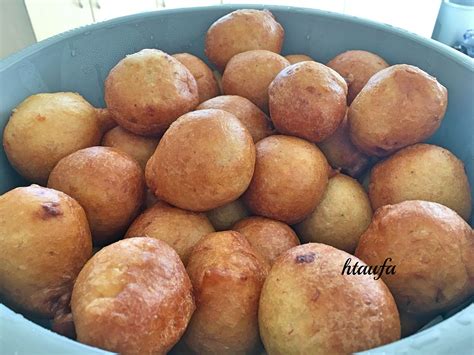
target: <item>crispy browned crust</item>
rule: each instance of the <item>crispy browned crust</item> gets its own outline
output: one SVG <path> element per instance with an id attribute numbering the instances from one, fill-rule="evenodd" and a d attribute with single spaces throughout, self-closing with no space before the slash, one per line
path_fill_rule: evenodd
<path id="1" fill-rule="evenodd" d="M 260 334 L 268 354 L 347 354 L 372 348 L 398 340 L 400 336 L 400 321 L 396 305 L 388 289 L 381 280 L 374 280 L 372 275 L 340 275 L 347 258 L 351 258 L 353 263 L 360 260 L 345 252 L 323 244 L 311 243 L 295 247 L 282 254 L 275 262 L 263 286 L 260 301 L 259 316 Z"/>
<path id="2" fill-rule="evenodd" d="M 228 112 L 236 116 L 244 125 L 249 131 L 255 143 L 256 142 L 274 133 L 270 120 L 267 115 L 248 99 L 237 95 L 222 95 L 203 102 L 196 108 L 197 110 L 206 109 L 220 109 Z"/>
<path id="3" fill-rule="evenodd" d="M 401 312 L 420 314 L 445 310 L 457 305 L 474 293 L 474 236 L 471 227 L 458 215 L 447 207 L 433 202 L 419 201 L 406 201 L 398 204 L 385 206 L 378 209 L 367 231 L 361 237 L 355 255 L 370 265 L 381 265 L 386 258 L 392 258 L 391 263 L 397 265 L 395 275 L 382 275 L 382 278 L 390 289 Z"/>
<path id="4" fill-rule="evenodd" d="M 328 178 L 329 166 L 324 156 L 316 146 L 300 138 L 280 135 L 275 135 L 263 139 L 256 144 L 257 155 L 254 175 L 248 189 L 244 195 L 244 201 L 251 211 L 255 214 L 279 220 L 291 224 L 299 222 L 311 213 L 320 201 L 326 188 Z"/>
<path id="5" fill-rule="evenodd" d="M 29 181 L 45 185 L 51 171 L 60 159 L 82 148 L 98 145 L 102 134 L 96 113 L 96 109 L 92 106 L 79 94 L 70 92 L 59 92 L 55 93 L 43 93 L 30 96 L 14 109 L 3 133 L 3 147 L 11 165 L 24 177 Z"/>
<path id="6" fill-rule="evenodd" d="M 118 239 L 138 213 L 144 199 L 145 187 L 143 173 L 137 162 L 126 154 L 113 148 L 107 147 L 91 147 L 76 152 L 62 159 L 51 172 L 48 183 L 48 187 L 63 191 L 77 200 L 85 210 L 90 226 L 95 245 L 104 245 Z"/>
<path id="7" fill-rule="evenodd" d="M 407 200 L 425 200 L 440 203 L 454 210 L 467 221 L 470 216 L 472 207 L 470 185 L 461 160 L 447 150 L 438 146 L 426 144 L 417 144 L 403 149 L 393 155 L 386 160 L 379 163 L 372 169 L 369 187 L 369 195 L 374 210 L 384 205 L 393 204 Z"/>
<path id="8" fill-rule="evenodd" d="M 307 55 L 303 54 L 294 54 L 290 55 L 286 55 L 285 58 L 289 61 L 291 65 L 294 64 L 305 61 L 313 61 L 315 60 L 311 57 Z"/>
<path id="9" fill-rule="evenodd" d="M 346 117 L 345 117 L 335 132 L 328 138 L 323 141 L 318 143 L 318 146 L 324 154 L 333 168 L 341 171 L 353 177 L 358 177 L 368 168 L 369 162 L 369 157 L 363 153 L 351 142 L 350 137 L 349 125 Z"/>
<path id="10" fill-rule="evenodd" d="M 41 317 L 51 318 L 57 313 L 62 312 L 71 291 L 77 275 L 86 262 L 92 255 L 92 240 L 86 216 L 81 206 L 72 198 L 61 192 L 35 185 L 16 188 L 0 196 L 0 297 L 10 305 L 19 310 Z"/>
<path id="11" fill-rule="evenodd" d="M 191 73 L 195 79 L 197 84 L 199 96 L 199 103 L 200 103 L 219 95 L 220 91 L 218 83 L 211 69 L 207 65 L 206 63 L 196 56 L 189 53 L 179 53 L 172 56 L 183 64 Z"/>
<path id="12" fill-rule="evenodd" d="M 215 209 L 210 210 L 206 214 L 216 231 L 220 231 L 232 229 L 232 226 L 238 221 L 246 217 L 250 214 L 243 201 L 240 198 L 236 200 Z"/>
<path id="13" fill-rule="evenodd" d="M 236 199 L 245 191 L 249 184 L 253 174 L 255 162 L 255 148 L 251 137 L 248 131 L 244 126 L 234 115 L 222 110 L 209 109 L 194 111 L 182 116 L 170 127 L 162 138 L 154 154 L 147 164 L 145 176 L 148 186 L 158 198 L 178 207 L 193 211 L 206 211 L 223 205 Z"/>
<path id="14" fill-rule="evenodd" d="M 338 73 L 322 64 L 312 61 L 307 61 L 291 65 L 279 73 L 269 87 L 269 106 L 271 118 L 277 130 L 283 134 L 294 135 L 315 142 L 320 142 L 333 134 L 344 118 L 346 110 L 347 85 L 342 77 Z"/>
<path id="15" fill-rule="evenodd" d="M 153 206 L 146 210 L 136 218 L 126 233 L 125 238 L 136 237 L 150 237 L 164 241 L 176 251 L 185 265 L 186 265 L 190 254 L 195 244 L 204 236 L 215 231 L 212 225 L 204 214 L 187 211 L 173 207 L 163 202 L 156 202 Z"/>
<path id="16" fill-rule="evenodd" d="M 349 50 L 338 55 L 328 62 L 327 66 L 338 72 L 346 81 L 348 85 L 347 105 L 350 105 L 354 99 L 373 75 L 379 71 L 388 67 L 389 66 L 382 57 L 370 52 L 361 50 Z"/>
<path id="17" fill-rule="evenodd" d="M 183 333 L 195 308 L 191 283 L 183 265 L 175 251 L 164 242 L 151 238 L 132 238 L 119 241 L 104 248 L 94 255 L 80 273 L 74 286 L 71 303 L 78 341 L 94 346 L 123 354 L 165 354 L 179 339 Z"/>
<path id="18" fill-rule="evenodd" d="M 249 9 L 245 9 L 232 12 L 222 17 L 212 24 L 206 34 L 205 47 L 205 53 L 209 60 L 216 65 L 219 69 L 223 70 L 229 60 L 237 54 L 245 51 L 261 49 L 268 50 L 276 53 L 280 53 L 284 38 L 284 29 L 274 18 L 271 12 L 266 10 L 262 11 Z"/>
<path id="19" fill-rule="evenodd" d="M 373 75 L 351 104 L 348 114 L 352 142 L 360 149 L 368 155 L 385 156 L 401 148 L 424 140 L 432 135 L 438 128 L 444 116 L 447 105 L 447 90 L 433 77 L 415 66 L 400 64 L 384 69 Z"/>
<path id="20" fill-rule="evenodd" d="M 245 354 L 250 353 L 257 347 L 259 342 L 257 313 L 260 291 L 266 275 L 267 269 L 261 261 L 260 257 L 255 253 L 246 239 L 239 233 L 232 231 L 224 231 L 210 234 L 202 238 L 196 245 L 189 260 L 187 271 L 193 284 L 197 310 L 193 316 L 183 339 L 185 343 L 193 352 L 201 354 Z"/>
<path id="21" fill-rule="evenodd" d="M 237 54 L 231 58 L 226 67 L 222 77 L 223 92 L 227 95 L 238 95 L 247 98 L 261 109 L 268 112 L 268 89 L 270 84 L 279 73 L 291 64 L 285 58 L 276 53 L 266 50 L 253 50 Z"/>
<path id="22" fill-rule="evenodd" d="M 154 152 L 158 144 L 159 140 L 158 138 L 140 136 L 130 132 L 118 126 L 105 133 L 102 140 L 101 145 L 115 148 L 127 154 L 138 162 L 144 172 L 147 162 Z"/>
<path id="23" fill-rule="evenodd" d="M 338 174 L 330 178 L 328 184 L 327 188 L 321 201 L 314 211 L 303 221 L 295 226 L 298 235 L 306 242 L 315 242 L 329 245 L 353 254 L 357 246 L 360 237 L 370 224 L 372 216 L 372 209 L 367 194 L 361 185 L 354 179 L 342 174 Z"/>
<path id="24" fill-rule="evenodd" d="M 176 59 L 160 50 L 152 49 L 145 49 L 134 54 L 129 55 L 120 61 L 110 72 L 105 82 L 105 91 L 104 95 L 107 107 L 117 123 L 124 128 L 136 134 L 143 135 L 160 135 L 168 128 L 170 124 L 183 114 L 192 110 L 198 103 L 198 89 L 196 81 L 190 71 Z"/>
<path id="25" fill-rule="evenodd" d="M 234 225 L 232 229 L 244 235 L 255 250 L 261 254 L 267 261 L 271 266 L 278 256 L 287 250 L 301 244 L 295 232 L 285 223 L 275 220 L 263 217 L 253 216 L 241 220 Z"/>

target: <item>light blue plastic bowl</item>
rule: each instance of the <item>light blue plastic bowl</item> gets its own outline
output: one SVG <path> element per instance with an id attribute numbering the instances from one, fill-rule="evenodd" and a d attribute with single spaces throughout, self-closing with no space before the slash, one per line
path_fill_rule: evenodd
<path id="1" fill-rule="evenodd" d="M 134 15 L 88 26 L 67 32 L 36 44 L 0 62 L 0 124 L 3 130 L 13 108 L 29 95 L 41 92 L 69 91 L 78 92 L 94 105 L 103 106 L 103 83 L 110 69 L 126 55 L 147 48 L 158 48 L 170 53 L 189 52 L 204 58 L 204 36 L 211 23 L 225 14 L 239 8 L 263 8 L 255 5 L 224 6 L 169 10 Z M 283 53 L 305 53 L 324 63 L 339 53 L 351 49 L 362 49 L 378 53 L 390 63 L 406 63 L 415 65 L 435 76 L 449 90 L 449 101 L 447 113 L 441 127 L 429 141 L 449 149 L 464 161 L 471 185 L 474 186 L 474 61 L 444 45 L 399 29 L 365 20 L 316 10 L 275 6 L 267 6 L 285 28 L 285 41 Z M 466 308 L 443 322 L 417 334 L 392 344 L 368 351 L 367 354 L 472 354 L 474 347 L 474 304 Z M 74 342 L 25 319 L 4 306 L 0 304 L 0 354 L 107 354 L 104 351 Z M 10 166 L 2 149 L 0 153 L 0 194 L 14 187 L 27 184 Z"/>

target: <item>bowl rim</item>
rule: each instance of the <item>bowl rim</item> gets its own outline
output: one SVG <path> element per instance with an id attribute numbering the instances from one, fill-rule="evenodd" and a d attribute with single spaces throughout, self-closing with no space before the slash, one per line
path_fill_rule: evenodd
<path id="1" fill-rule="evenodd" d="M 451 60 L 474 72 L 474 59 L 442 43 L 430 38 L 423 37 L 410 31 L 391 25 L 359 17 L 323 10 L 310 8 L 278 5 L 269 5 L 247 4 L 244 3 L 240 4 L 227 4 L 157 10 L 129 15 L 98 22 L 78 27 L 61 33 L 45 39 L 29 46 L 0 60 L 0 72 L 14 65 L 24 58 L 33 54 L 43 49 L 54 45 L 64 40 L 71 39 L 82 34 L 106 27 L 114 27 L 122 24 L 159 16 L 164 16 L 185 13 L 207 12 L 210 9 L 220 9 L 232 11 L 245 8 L 252 9 L 284 11 L 292 13 L 305 13 L 323 16 L 331 19 L 347 21 L 372 28 L 376 30 L 382 30 L 401 37 L 410 39 L 420 45 L 435 50 Z"/>
<path id="2" fill-rule="evenodd" d="M 248 4 L 242 3 L 168 9 L 139 13 L 107 20 L 75 28 L 53 36 L 29 46 L 0 60 L 0 74 L 25 58 L 62 41 L 67 40 L 104 27 L 114 27 L 155 17 L 170 16 L 177 14 L 206 12 L 210 9 L 221 9 L 229 12 L 241 9 L 253 9 L 299 13 L 320 16 L 340 21 L 344 21 L 368 27 L 374 30 L 380 30 L 412 41 L 419 45 L 433 50 L 466 69 L 474 74 L 474 59 L 448 46 L 430 38 L 423 37 L 407 30 L 390 25 L 363 18 L 322 10 L 309 8 L 279 5 Z M 469 325 L 474 322 L 474 304 L 472 303 L 462 310 L 430 328 L 421 331 L 392 343 L 388 344 L 362 352 L 360 354 L 385 354 L 400 351 L 412 350 L 414 352 L 426 343 L 441 342 L 446 339 L 453 340 L 457 335 L 457 340 L 464 339 L 459 333 L 459 325 Z M 0 322 L 16 322 L 20 328 L 26 325 L 30 334 L 47 339 L 44 343 L 54 348 L 55 344 L 63 343 L 68 345 L 74 354 L 87 350 L 91 353 L 106 354 L 112 354 L 105 350 L 87 345 L 60 335 L 31 321 L 0 302 Z M 0 336 L 0 344 L 6 344 L 6 337 Z M 450 335 L 439 335 L 441 328 Z M 451 330 L 457 327 L 458 331 Z"/>

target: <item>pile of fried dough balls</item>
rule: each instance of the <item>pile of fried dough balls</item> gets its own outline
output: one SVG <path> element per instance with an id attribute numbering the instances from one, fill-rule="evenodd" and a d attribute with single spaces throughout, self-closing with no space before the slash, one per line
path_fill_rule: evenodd
<path id="1" fill-rule="evenodd" d="M 157 49 L 145 49 L 125 57 L 112 68 L 105 82 L 105 109 L 96 109 L 77 93 L 46 93 L 29 96 L 14 110 L 3 134 L 3 148 L 13 168 L 33 185 L 16 188 L 0 196 L 0 298 L 10 306 L 32 317 L 52 319 L 52 328 L 83 343 L 124 354 L 194 353 L 199 354 L 249 354 L 265 352 L 272 354 L 347 354 L 391 343 L 419 329 L 425 321 L 462 304 L 474 294 L 474 235 L 467 221 L 471 214 L 471 191 L 462 161 L 444 147 L 422 143 L 439 128 L 447 107 L 447 90 L 433 77 L 413 65 L 390 65 L 377 55 L 360 49 L 343 52 L 324 65 L 303 54 L 280 55 L 285 31 L 269 11 L 239 10 L 218 19 L 207 31 L 204 53 L 216 70 L 188 52 L 171 55 Z M 359 265 L 381 265 L 389 257 L 397 273 L 347 275 L 341 272 L 348 260 Z M 370 178 L 366 192 L 360 181 Z"/>

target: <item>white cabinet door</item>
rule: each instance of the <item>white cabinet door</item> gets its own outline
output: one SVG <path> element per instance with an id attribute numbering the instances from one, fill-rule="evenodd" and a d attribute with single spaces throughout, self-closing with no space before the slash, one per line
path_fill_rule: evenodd
<path id="1" fill-rule="evenodd" d="M 346 0 L 345 9 L 346 14 L 365 18 L 399 27 L 424 36 L 430 37 L 432 33 L 440 5 L 441 1 L 431 0 Z"/>
<path id="2" fill-rule="evenodd" d="M 90 7 L 89 0 L 25 0 L 25 2 L 36 38 L 39 41 L 65 31 L 81 26 L 93 23 L 93 18 Z"/>
<path id="3" fill-rule="evenodd" d="M 329 11 L 342 13 L 344 10 L 344 0 L 244 0 L 223 0 L 223 4 L 259 4 L 278 5 L 282 5 L 298 7 L 302 7 L 311 8 Z"/>
<path id="4" fill-rule="evenodd" d="M 163 0 L 165 8 L 174 8 L 187 7 L 204 6 L 217 5 L 221 4 L 221 0 L 198 0 L 200 1 L 192 0 Z M 245 4 L 248 1 L 244 1 Z"/>
<path id="5" fill-rule="evenodd" d="M 90 0 L 95 22 L 102 21 L 122 16 L 143 12 L 156 10 L 161 7 L 162 1 L 160 0 Z"/>

